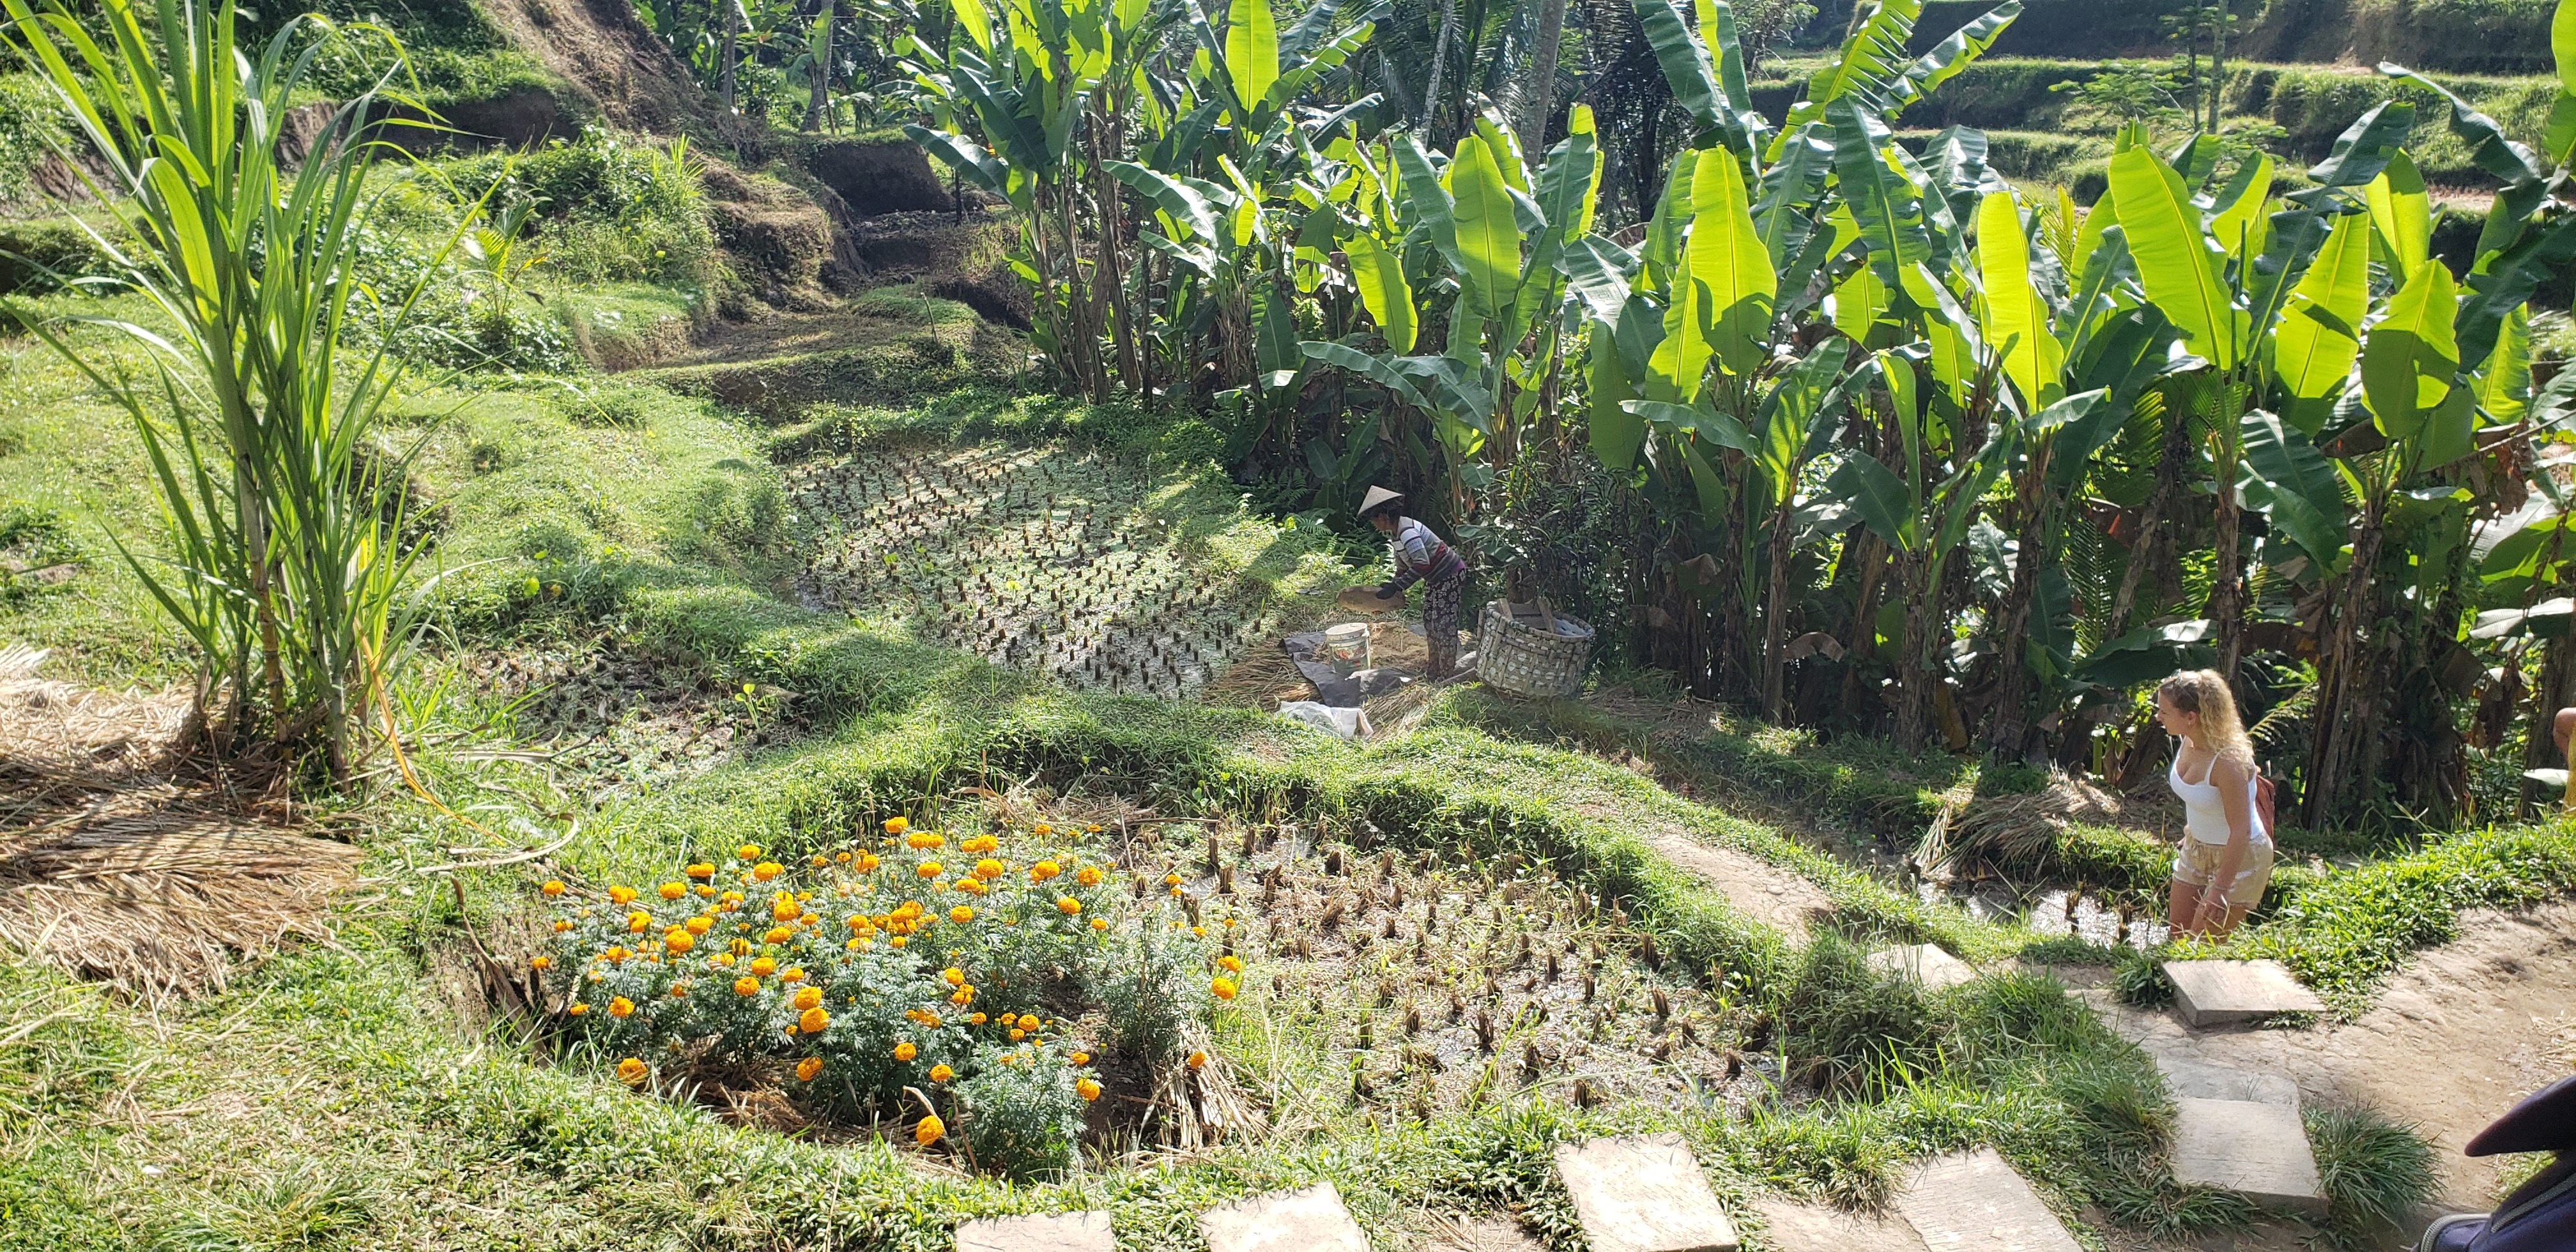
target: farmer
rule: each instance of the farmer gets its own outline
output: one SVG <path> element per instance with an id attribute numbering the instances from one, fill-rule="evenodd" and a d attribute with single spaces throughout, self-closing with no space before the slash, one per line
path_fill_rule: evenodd
<path id="1" fill-rule="evenodd" d="M 1462 558 L 1423 523 L 1400 513 L 1403 496 L 1382 486 L 1373 486 L 1364 497 L 1359 516 L 1390 537 L 1394 576 L 1380 586 L 1378 594 L 1382 600 L 1397 601 L 1415 581 L 1427 581 L 1424 600 L 1424 624 L 1429 653 L 1429 676 L 1435 679 L 1448 678 L 1456 668 L 1458 652 L 1458 625 L 1465 585 L 1466 564 Z"/>
<path id="2" fill-rule="evenodd" d="M 2228 685 L 2214 670 L 2178 672 L 2159 685 L 2156 704 L 2161 725 L 2180 742 L 2169 773 L 2169 784 L 2186 808 L 2186 830 L 2173 870 L 2168 916 L 2173 932 L 2223 940 L 2261 898 L 2273 868 L 2274 847 L 2256 806 L 2257 782 L 2251 743 L 2241 725 Z"/>

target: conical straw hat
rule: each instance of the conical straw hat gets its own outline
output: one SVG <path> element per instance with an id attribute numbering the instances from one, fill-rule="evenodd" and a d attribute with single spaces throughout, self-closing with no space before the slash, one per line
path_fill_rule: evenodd
<path id="1" fill-rule="evenodd" d="M 1403 499 L 1401 494 L 1380 486 L 1372 486 L 1366 494 L 1358 511 L 1360 515 L 1365 516 L 1383 504 Z"/>

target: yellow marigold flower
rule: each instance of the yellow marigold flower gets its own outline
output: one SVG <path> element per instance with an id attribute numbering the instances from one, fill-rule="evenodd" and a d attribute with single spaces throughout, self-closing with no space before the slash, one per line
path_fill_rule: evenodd
<path id="1" fill-rule="evenodd" d="M 800 1060 L 794 1071 L 799 1080 L 810 1082 L 819 1075 L 823 1067 L 821 1058 L 809 1056 Z"/>
<path id="2" fill-rule="evenodd" d="M 836 858 L 838 862 L 846 864 L 852 861 L 853 857 L 852 853 L 848 851 L 843 851 L 838 853 Z"/>
<path id="3" fill-rule="evenodd" d="M 621 1080 L 631 1085 L 641 1084 L 649 1073 L 649 1067 L 640 1058 L 628 1057 L 618 1063 L 616 1073 Z"/>
<path id="4" fill-rule="evenodd" d="M 1018 1020 L 1019 1026 L 1026 1030 L 1034 1031 L 1040 1028 L 1043 1024 L 1034 1014 L 1022 1014 Z"/>
<path id="5" fill-rule="evenodd" d="M 808 986 L 797 990 L 792 999 L 793 1007 L 800 1011 L 816 1007 L 822 1003 L 822 993 L 819 988 Z"/>
<path id="6" fill-rule="evenodd" d="M 683 928 L 673 928 L 665 933 L 663 941 L 666 949 L 675 954 L 686 953 L 694 946 L 695 938 Z"/>
<path id="7" fill-rule="evenodd" d="M 1086 828 L 1087 832 L 1096 834 L 1101 832 L 1103 828 L 1100 824 L 1089 824 Z"/>
<path id="8" fill-rule="evenodd" d="M 783 895 L 772 901 L 771 910 L 774 920 L 782 922 L 792 921 L 799 917 L 803 911 L 799 903 L 791 897 Z"/>
<path id="9" fill-rule="evenodd" d="M 827 1011 L 819 1006 L 805 1010 L 798 1019 L 798 1026 L 805 1033 L 811 1034 L 820 1033 L 827 1028 L 831 1020 Z"/>
<path id="10" fill-rule="evenodd" d="M 1108 919 L 1096 917 L 1091 920 L 1090 926 L 1097 931 L 1101 931 L 1105 932 L 1109 927 Z"/>
<path id="11" fill-rule="evenodd" d="M 916 867 L 916 874 L 923 879 L 934 879 L 940 877 L 945 868 L 937 861 L 927 861 Z"/>
<path id="12" fill-rule="evenodd" d="M 970 1014 L 968 1018 L 970 1024 L 979 1025 L 986 1024 L 989 1020 L 986 1014 L 978 1012 Z"/>
<path id="13" fill-rule="evenodd" d="M 730 966 L 735 962 L 736 958 L 730 951 L 716 954 L 710 958 L 710 964 L 714 966 Z"/>
<path id="14" fill-rule="evenodd" d="M 738 891 L 729 890 L 722 893 L 719 899 L 725 904 L 740 904 L 745 898 L 744 894 Z"/>
<path id="15" fill-rule="evenodd" d="M 989 880 L 995 879 L 1007 872 L 1007 867 L 998 859 L 987 857 L 976 862 L 973 872 L 978 879 Z"/>
<path id="16" fill-rule="evenodd" d="M 636 898 L 636 893 L 634 889 L 621 885 L 612 885 L 609 889 L 609 895 L 613 903 L 621 906 L 630 902 Z"/>
<path id="17" fill-rule="evenodd" d="M 1193 1051 L 1187 1059 L 1186 1064 L 1189 1069 L 1196 1070 L 1203 1068 L 1209 1059 L 1204 1051 Z"/>
<path id="18" fill-rule="evenodd" d="M 611 999 L 608 1010 L 611 1016 L 621 1018 L 632 1014 L 635 1007 L 632 1001 L 623 996 L 617 996 Z"/>
<path id="19" fill-rule="evenodd" d="M 541 893 L 549 897 L 558 897 L 565 893 L 566 889 L 565 884 L 558 880 L 548 880 L 540 887 Z"/>
<path id="20" fill-rule="evenodd" d="M 627 919 L 629 931 L 633 933 L 642 933 L 650 927 L 653 920 L 649 913 L 638 911 L 629 914 Z"/>
<path id="21" fill-rule="evenodd" d="M 873 945 L 872 940 L 864 938 L 853 938 L 845 942 L 845 948 L 852 951 L 863 951 L 871 949 Z"/>
<path id="22" fill-rule="evenodd" d="M 748 939 L 736 938 L 728 943 L 728 952 L 737 957 L 750 955 L 753 946 Z"/>
<path id="23" fill-rule="evenodd" d="M 1104 879 L 1101 870 L 1093 866 L 1084 866 L 1078 870 L 1076 874 L 1077 882 L 1084 886 L 1096 886 Z"/>
<path id="24" fill-rule="evenodd" d="M 1082 903 L 1077 899 L 1070 896 L 1058 897 L 1055 906 L 1059 912 L 1068 916 L 1078 915 L 1082 910 Z"/>
<path id="25" fill-rule="evenodd" d="M 757 881 L 765 882 L 777 876 L 783 872 L 783 866 L 773 861 L 763 861 L 754 866 L 752 872 L 753 878 Z"/>
<path id="26" fill-rule="evenodd" d="M 929 1074 L 931 1081 L 938 1083 L 948 1082 L 954 1075 L 953 1069 L 945 1064 L 934 1065 Z"/>
<path id="27" fill-rule="evenodd" d="M 909 1062 L 916 1058 L 917 1052 L 916 1045 L 909 1041 L 898 1042 L 892 1053 L 894 1058 L 900 1062 Z"/>
<path id="28" fill-rule="evenodd" d="M 711 885 L 702 883 L 693 888 L 694 892 L 701 897 L 714 897 L 718 890 Z"/>
<path id="29" fill-rule="evenodd" d="M 712 926 L 712 920 L 704 916 L 696 916 L 689 919 L 682 925 L 686 932 L 694 936 L 704 936 Z"/>
<path id="30" fill-rule="evenodd" d="M 800 912 L 796 920 L 799 925 L 811 926 L 821 920 L 819 914 L 810 911 Z"/>
<path id="31" fill-rule="evenodd" d="M 958 989 L 949 996 L 950 1001 L 962 1007 L 971 1003 L 974 995 L 974 990 L 970 985 Z"/>
<path id="32" fill-rule="evenodd" d="M 1168 873 L 1164 879 L 1164 883 L 1168 886 L 1179 886 L 1184 880 L 1176 873 Z"/>
<path id="33" fill-rule="evenodd" d="M 809 859 L 809 865 L 816 866 L 823 866 L 829 863 L 828 858 L 821 854 L 813 854 Z"/>
<path id="34" fill-rule="evenodd" d="M 1231 1000 L 1237 993 L 1237 986 L 1231 979 L 1219 977 L 1211 981 L 1210 988 L 1211 993 L 1221 1000 Z"/>
<path id="35" fill-rule="evenodd" d="M 1068 1059 L 1071 1064 L 1078 1066 L 1088 1064 L 1090 1058 L 1088 1053 L 1083 1051 L 1075 1051 L 1070 1053 Z"/>
<path id="36" fill-rule="evenodd" d="M 1206 932 L 1204 927 L 1195 925 L 1189 928 L 1194 937 L 1205 937 Z"/>
<path id="37" fill-rule="evenodd" d="M 1089 1078 L 1077 1080 L 1075 1086 L 1077 1093 L 1087 1102 L 1097 1100 L 1102 1093 L 1102 1089 L 1099 1083 Z"/>
<path id="38" fill-rule="evenodd" d="M 905 837 L 906 845 L 917 850 L 938 848 L 945 845 L 945 837 L 937 832 L 913 832 Z"/>
<path id="39" fill-rule="evenodd" d="M 531 961 L 531 967 L 536 970 L 541 971 L 548 969 L 553 963 L 551 957 L 544 955 L 537 955 Z"/>
<path id="40" fill-rule="evenodd" d="M 577 1016 L 585 1014 L 590 1006 L 586 1003 L 576 1002 L 569 1005 L 566 1010 L 568 1015 Z"/>
<path id="41" fill-rule="evenodd" d="M 936 1114 L 926 1115 L 918 1122 L 914 1131 L 914 1138 L 919 1145 L 925 1148 L 938 1141 L 945 1133 L 944 1125 Z"/>
<path id="42" fill-rule="evenodd" d="M 806 972 L 800 967 L 789 967 L 779 975 L 782 981 L 793 983 L 801 981 L 806 977 Z"/>
<path id="43" fill-rule="evenodd" d="M 970 838 L 961 844 L 961 849 L 970 853 L 983 853 L 997 850 L 999 842 L 997 838 L 989 833 Z"/>
<path id="44" fill-rule="evenodd" d="M 1244 967 L 1244 963 L 1239 956 L 1231 954 L 1218 956 L 1217 964 L 1231 973 L 1240 974 Z"/>
<path id="45" fill-rule="evenodd" d="M 621 946 L 612 946 L 603 953 L 603 958 L 613 963 L 623 961 L 631 955 L 628 950 Z"/>
<path id="46" fill-rule="evenodd" d="M 956 885 L 957 890 L 980 896 L 987 894 L 989 889 L 984 882 L 972 879 L 960 880 Z"/>
<path id="47" fill-rule="evenodd" d="M 902 948 L 906 946 L 907 940 L 903 935 L 896 935 L 889 939 L 889 945 L 895 948 Z"/>
<path id="48" fill-rule="evenodd" d="M 551 926 L 556 933 L 562 933 L 572 929 L 573 922 L 563 919 L 557 919 Z"/>
<path id="49" fill-rule="evenodd" d="M 854 862 L 859 872 L 871 872 L 881 864 L 880 858 L 872 853 L 860 853 Z"/>
<path id="50" fill-rule="evenodd" d="M 788 943 L 793 937 L 793 931 L 785 926 L 771 928 L 762 934 L 762 942 L 771 945 L 778 945 Z"/>
<path id="51" fill-rule="evenodd" d="M 762 956 L 753 960 L 749 967 L 752 973 L 758 976 L 765 977 L 774 973 L 777 967 L 774 957 Z"/>
<path id="52" fill-rule="evenodd" d="M 669 990 L 669 994 L 674 998 L 685 998 L 688 992 L 689 984 L 684 981 L 674 981 Z"/>
<path id="53" fill-rule="evenodd" d="M 963 924 L 971 921 L 975 915 L 974 909 L 965 905 L 959 905 L 952 908 L 949 912 L 949 919 L 954 923 Z"/>
<path id="54" fill-rule="evenodd" d="M 687 884 L 675 881 L 662 884 L 657 890 L 660 897 L 666 900 L 677 900 L 687 894 Z"/>
<path id="55" fill-rule="evenodd" d="M 751 996 L 758 992 L 760 985 L 758 978 L 750 975 L 744 975 L 736 979 L 733 984 L 733 989 L 739 996 Z"/>
<path id="56" fill-rule="evenodd" d="M 1009 1031 L 1009 1038 L 1015 1042 L 1026 1038 L 1026 1031 L 1015 1027 Z"/>
<path id="57" fill-rule="evenodd" d="M 901 835 L 907 830 L 909 825 L 908 820 L 904 816 L 898 815 L 884 820 L 882 826 L 885 832 L 890 835 Z"/>
<path id="58" fill-rule="evenodd" d="M 1030 873 L 1033 881 L 1041 883 L 1061 874 L 1061 868 L 1058 863 L 1052 860 L 1041 860 L 1031 867 Z"/>
<path id="59" fill-rule="evenodd" d="M 712 863 L 690 863 L 684 867 L 684 877 L 703 880 L 712 878 L 716 868 Z"/>
<path id="60" fill-rule="evenodd" d="M 738 859 L 745 861 L 754 861 L 761 855 L 763 850 L 760 845 L 747 843 L 737 848 L 736 854 Z"/>

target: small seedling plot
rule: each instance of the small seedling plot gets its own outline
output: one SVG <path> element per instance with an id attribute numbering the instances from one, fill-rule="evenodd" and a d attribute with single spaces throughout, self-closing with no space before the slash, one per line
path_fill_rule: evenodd
<path id="1" fill-rule="evenodd" d="M 972 449 L 931 454 L 894 453 L 789 471 L 801 508 L 838 520 L 841 528 L 809 569 L 810 595 L 845 611 L 868 612 L 897 599 L 911 602 L 934 639 L 1000 663 L 1045 673 L 1073 687 L 1174 698 L 1195 693 L 1274 625 L 1257 592 L 1211 574 L 1209 557 L 1186 549 L 1146 507 L 1150 483 L 1114 462 L 1056 452 Z"/>
<path id="2" fill-rule="evenodd" d="M 2109 893 L 2096 893 L 2079 886 L 2046 891 L 2032 907 L 2024 921 L 2033 933 L 2048 937 L 2072 937 L 2100 947 L 2125 946 L 2144 950 L 2162 944 L 2169 929 L 2154 909 L 2123 901 Z"/>
<path id="3" fill-rule="evenodd" d="M 480 704 L 444 712 L 450 721 L 474 723 L 538 752 L 551 785 L 574 785 L 598 799 L 648 793 L 727 761 L 737 752 L 786 738 L 800 730 L 791 693 L 762 684 L 719 684 L 693 667 L 666 665 L 632 654 L 596 647 L 584 649 L 516 648 L 498 653 L 460 653 L 441 700 L 448 701 L 469 690 Z M 504 759 L 531 759 L 523 752 Z"/>
<path id="4" fill-rule="evenodd" d="M 1126 858 L 1139 892 L 1168 890 L 1173 878 L 1187 900 L 1230 908 L 1242 921 L 1236 945 L 1249 960 L 1249 1004 L 1267 1003 L 1267 1029 L 1294 1053 L 1327 1058 L 1301 1079 L 1272 1074 L 1272 1089 L 1261 1093 L 1280 1129 L 1293 1128 L 1335 1095 L 1372 1113 L 1421 1119 L 1529 1090 L 1585 1106 L 1617 1100 L 1737 1107 L 1775 1088 L 1777 1060 L 1744 1051 L 1757 1015 L 1734 1004 L 1726 979 L 1706 993 L 1645 934 L 1517 855 L 1488 863 L 1393 851 L 1363 853 L 1290 827 L 1168 825 L 1139 831 Z"/>

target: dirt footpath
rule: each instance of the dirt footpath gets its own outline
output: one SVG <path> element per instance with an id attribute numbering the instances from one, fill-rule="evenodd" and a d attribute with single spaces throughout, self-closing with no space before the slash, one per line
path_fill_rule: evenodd
<path id="1" fill-rule="evenodd" d="M 2092 997 L 2108 1023 L 2153 1053 L 2208 1064 L 2287 1075 L 2311 1102 L 2368 1104 L 2418 1127 L 2436 1145 L 2444 1188 L 2436 1204 L 2461 1211 L 2491 1208 L 2502 1158 L 2470 1159 L 2459 1154 L 2464 1142 L 2520 1098 L 2576 1069 L 2576 902 L 2561 902 L 2513 915 L 2478 910 L 2463 915 L 2461 938 L 2421 954 L 2390 981 L 2370 1012 L 2352 1023 L 2312 1028 L 2188 1031 L 2169 1013 L 2140 1011 Z"/>

